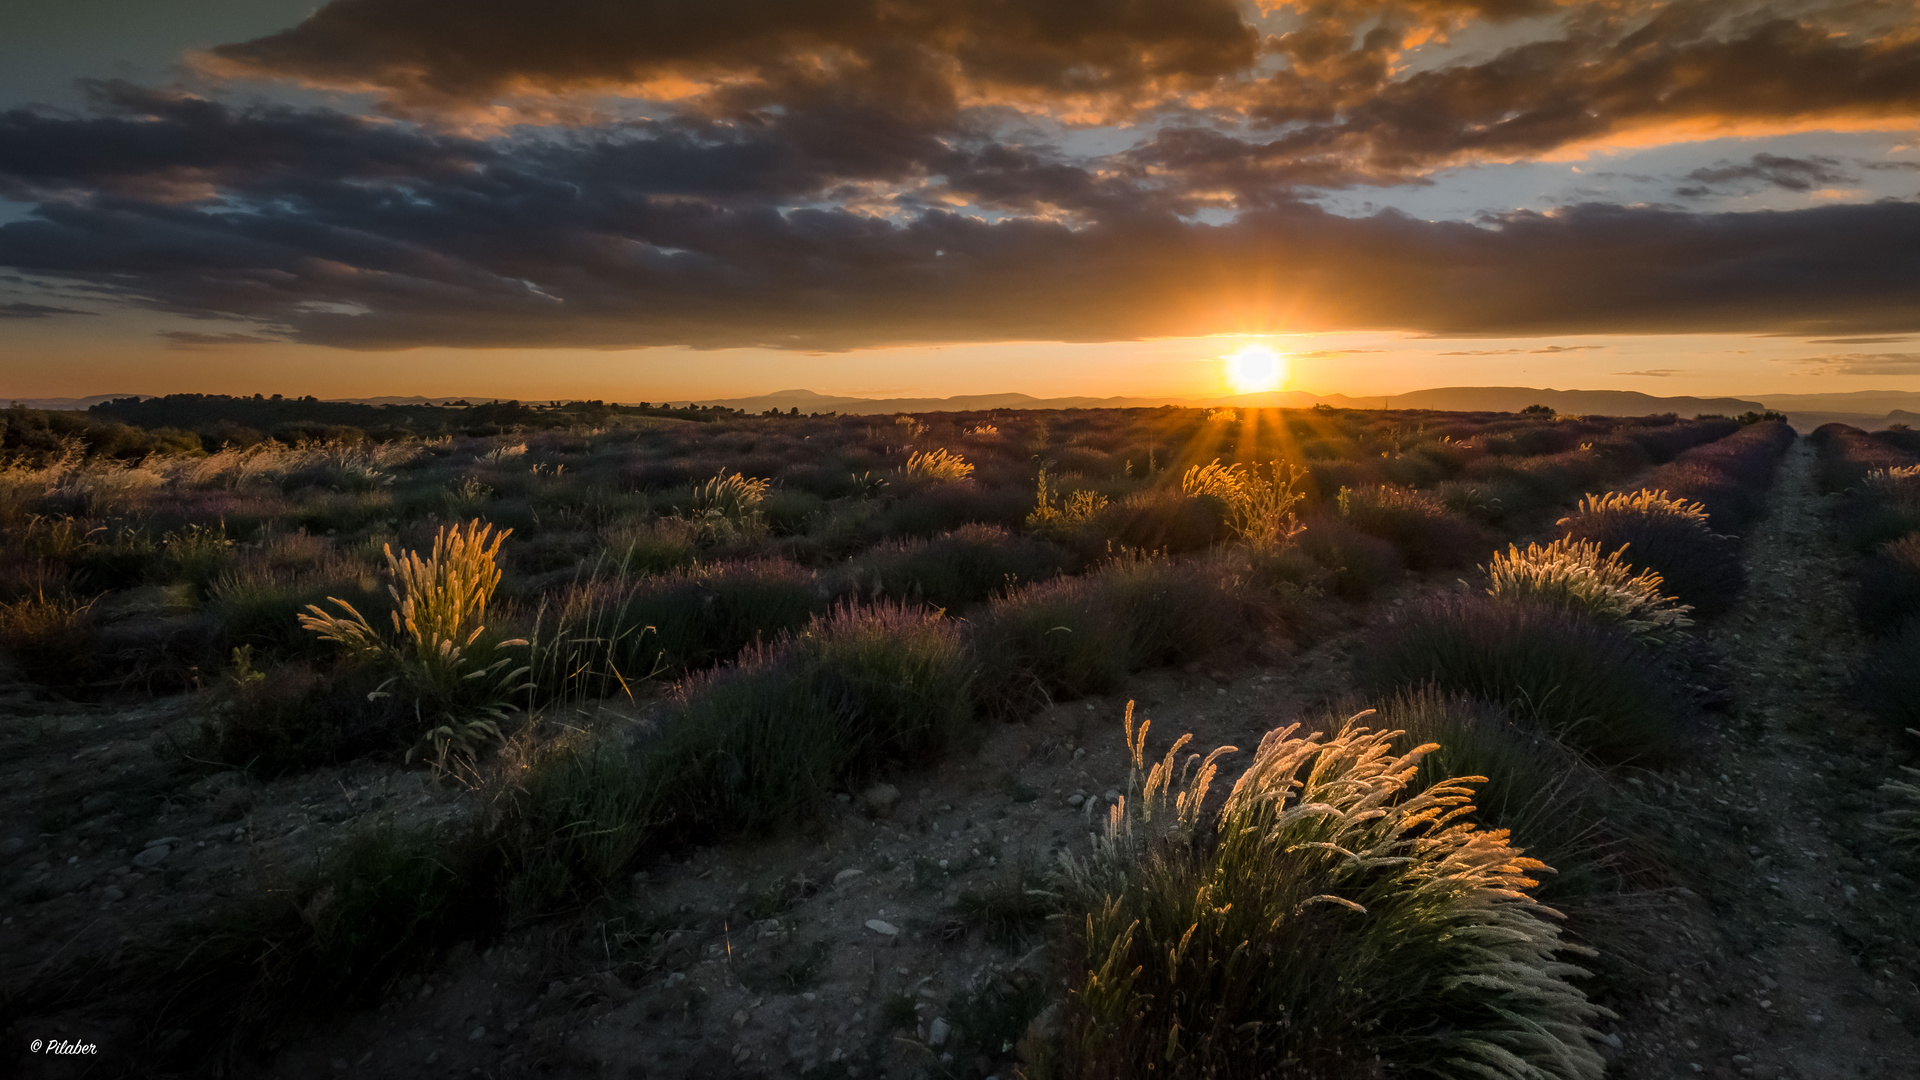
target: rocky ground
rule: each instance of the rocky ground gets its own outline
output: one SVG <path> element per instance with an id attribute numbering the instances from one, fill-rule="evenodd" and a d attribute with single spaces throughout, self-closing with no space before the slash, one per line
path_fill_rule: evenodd
<path id="1" fill-rule="evenodd" d="M 485 947 L 459 947 L 433 972 L 396 989 L 381 1009 L 291 1037 L 266 1070 L 276 1076 L 1009 1077 L 1031 1006 L 1058 977 L 1021 905 L 1062 853 L 1081 850 L 1128 774 L 1120 728 L 1128 699 L 1154 723 L 1154 748 L 1191 731 L 1198 746 L 1253 746 L 1268 728 L 1299 720 L 1323 723 L 1348 696 L 1357 629 L 1348 625 L 1306 651 L 1273 640 L 1218 666 L 1145 674 L 1112 697 L 1066 703 L 1020 724 L 994 727 L 936 771 L 843 796 L 829 819 L 779 840 L 702 850 L 635 876 L 631 894 L 566 924 L 522 928 Z M 1740 608 L 1705 635 L 1733 675 L 1736 701 L 1693 770 L 1630 779 L 1667 828 L 1666 887 L 1573 915 L 1602 926 L 1623 947 L 1601 967 L 1595 989 L 1616 1011 L 1606 1050 L 1619 1077 L 1920 1077 L 1920 922 L 1914 881 L 1869 825 L 1881 805 L 1875 788 L 1912 754 L 1849 705 L 1848 673 L 1863 647 L 1848 605 L 1845 556 L 1827 539 L 1810 479 L 1811 449 L 1793 449 L 1768 518 L 1747 548 L 1755 587 Z M 0 921 L 0 976 L 15 984 L 44 972 L 82 980 L 113 965 L 122 945 L 223 899 L 270 886 L 356 824 L 391 817 L 416 825 L 466 812 L 467 796 L 421 772 L 364 764 L 265 785 L 230 772 L 193 780 L 176 749 L 192 703 L 176 698 L 133 709 L 51 704 L 18 689 L 0 704 L 0 872 L 10 887 Z M 21 1059 L 46 1075 L 80 1075 L 81 1062 Z M 83 1033 L 106 1044 L 129 1030 L 131 1018 Z"/>

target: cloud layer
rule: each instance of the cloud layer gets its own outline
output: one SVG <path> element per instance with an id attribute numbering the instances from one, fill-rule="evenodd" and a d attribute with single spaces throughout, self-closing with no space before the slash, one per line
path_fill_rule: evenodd
<path id="1" fill-rule="evenodd" d="M 368 95 L 369 110 L 255 104 L 99 82 L 90 113 L 0 112 L 0 196 L 35 209 L 0 229 L 0 264 L 171 312 L 243 320 L 244 332 L 177 337 L 176 347 L 279 338 L 352 347 L 676 344 L 834 349 L 885 343 L 1017 339 L 1094 340 L 1241 330 L 1386 328 L 1466 334 L 1733 330 L 1861 335 L 1920 331 L 1920 207 L 1905 200 L 1740 214 L 1599 204 L 1434 223 L 1394 213 L 1342 218 L 1313 201 L 1340 188 L 1426 183 L 1437 168 L 1534 158 L 1611 140 L 1668 138 L 1671 131 L 1903 124 L 1920 115 L 1920 28 L 1895 0 L 1721 0 L 1688 4 L 1623 0 L 1318 0 L 1250 6 L 1218 0 L 721 1 L 712 4 L 335 0 L 287 32 L 215 49 L 200 61 L 209 73 Z M 1801 194 L 1849 182 L 1876 163 L 1762 153 L 1672 178 L 1681 198 L 1763 187 Z"/>

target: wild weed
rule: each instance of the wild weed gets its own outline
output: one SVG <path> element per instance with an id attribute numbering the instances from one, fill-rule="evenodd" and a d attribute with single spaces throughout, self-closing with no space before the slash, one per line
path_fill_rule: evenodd
<path id="1" fill-rule="evenodd" d="M 1414 787 L 1427 746 L 1395 754 L 1390 733 L 1357 726 L 1364 712 L 1331 738 L 1298 735 L 1299 725 L 1270 732 L 1216 814 L 1201 812 L 1225 748 L 1181 762 L 1182 737 L 1157 764 L 1145 760 L 1146 722 L 1135 731 L 1130 712 L 1126 732 L 1134 766 L 1127 798 L 1110 811 L 1105 838 L 1091 857 L 1068 864 L 1065 889 L 1081 919 L 1067 946 L 1075 974 L 1066 1007 L 1061 1074 L 1072 1077 L 1369 1076 L 1380 1072 L 1468 1078 L 1599 1078 L 1604 1070 L 1591 1024 L 1606 1013 L 1578 991 L 1553 912 L 1530 896 L 1543 865 L 1510 844 L 1504 831 L 1482 831 L 1463 819 L 1475 794 L 1468 781 L 1451 779 Z"/>
<path id="2" fill-rule="evenodd" d="M 413 707 L 423 729 L 409 755 L 427 748 L 443 766 L 452 752 L 472 758 L 489 742 L 502 739 L 501 722 L 525 688 L 526 667 L 514 668 L 511 657 L 493 657 L 501 647 L 527 645 L 523 640 L 495 643 L 483 640 L 487 607 L 499 582 L 498 551 L 511 529 L 499 533 L 477 521 L 439 529 L 429 556 L 410 550 L 395 556 L 390 545 L 383 548 L 393 582 L 387 589 L 394 603 L 391 636 L 378 630 L 346 600 L 328 598 L 342 612 L 336 615 L 312 604 L 299 618 L 302 626 L 355 658 L 376 662 L 392 672 L 379 694 L 392 694 Z"/>
<path id="3" fill-rule="evenodd" d="M 770 481 L 750 478 L 724 469 L 711 479 L 694 488 L 691 499 L 684 511 L 685 517 L 700 527 L 704 538 L 714 542 L 760 536 L 767 530 L 761 508 L 771 486 Z"/>
<path id="4" fill-rule="evenodd" d="M 1531 542 L 1524 550 L 1513 544 L 1483 567 L 1489 578 L 1489 595 L 1514 602 L 1533 603 L 1584 614 L 1651 644 L 1671 644 L 1685 637 L 1691 608 L 1660 592 L 1664 580 L 1653 570 L 1636 571 L 1623 561 L 1624 548 L 1602 556 L 1598 543 L 1561 538 L 1544 546 Z"/>
<path id="5" fill-rule="evenodd" d="M 0 647 L 11 654 L 25 678 L 46 687 L 77 689 L 87 686 L 100 674 L 100 662 L 92 616 L 93 600 L 82 601 L 62 593 L 37 592 L 0 605 Z"/>
<path id="6" fill-rule="evenodd" d="M 1189 498 L 1209 498 L 1217 500 L 1226 508 L 1228 520 L 1239 540 L 1257 549 L 1275 549 L 1298 531 L 1294 510 L 1304 497 L 1295 489 L 1303 475 L 1297 467 L 1274 461 L 1267 463 L 1265 476 L 1258 465 L 1249 467 L 1241 463 L 1224 466 L 1216 459 L 1209 464 L 1192 466 L 1182 477 L 1182 490 Z"/>
<path id="7" fill-rule="evenodd" d="M 975 467 L 959 455 L 943 449 L 928 450 L 911 453 L 899 472 L 902 480 L 924 480 L 942 482 L 956 482 L 965 480 L 972 476 Z"/>

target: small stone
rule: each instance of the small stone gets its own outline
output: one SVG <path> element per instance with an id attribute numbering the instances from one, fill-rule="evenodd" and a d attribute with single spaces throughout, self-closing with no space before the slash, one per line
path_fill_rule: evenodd
<path id="1" fill-rule="evenodd" d="M 877 783 L 866 789 L 860 796 L 861 807 L 873 816 L 884 817 L 895 808 L 901 799 L 901 794 L 895 786 L 883 783 Z"/>
<path id="2" fill-rule="evenodd" d="M 4 840 L 0 840 L 0 858 L 11 858 L 18 855 L 27 849 L 28 845 L 24 839 L 17 837 L 10 837 Z"/>
<path id="3" fill-rule="evenodd" d="M 951 1029 L 949 1024 L 942 1018 L 936 1018 L 929 1024 L 927 1045 L 937 1047 L 943 1045 L 949 1036 Z"/>
<path id="4" fill-rule="evenodd" d="M 868 920 L 863 924 L 870 930 L 887 937 L 892 938 L 897 937 L 900 932 L 899 928 L 893 924 L 877 918 Z"/>
<path id="5" fill-rule="evenodd" d="M 1082 806 L 1085 801 L 1085 797 L 1077 793 L 1068 797 L 1067 802 L 1068 807 L 1077 808 Z"/>
<path id="6" fill-rule="evenodd" d="M 1609 1032 L 1602 1035 L 1602 1042 L 1610 1048 L 1616 1050 L 1623 1049 L 1624 1044 L 1622 1039 L 1617 1033 Z"/>
<path id="7" fill-rule="evenodd" d="M 468 1033 L 468 1040 L 471 1042 L 477 1042 L 485 1038 L 488 1030 L 483 1026 L 477 1026 Z"/>
<path id="8" fill-rule="evenodd" d="M 169 846 L 162 844 L 145 849 L 133 857 L 131 861 L 134 866 L 144 869 L 149 869 L 156 866 L 168 857 L 171 851 Z"/>
<path id="9" fill-rule="evenodd" d="M 835 874 L 831 883 L 837 888 L 844 886 L 864 876 L 864 871 L 857 868 L 846 868 Z"/>
<path id="10" fill-rule="evenodd" d="M 113 886 L 108 886 L 103 891 L 103 898 L 110 903 L 119 901 L 125 898 L 125 894 L 123 890 Z"/>

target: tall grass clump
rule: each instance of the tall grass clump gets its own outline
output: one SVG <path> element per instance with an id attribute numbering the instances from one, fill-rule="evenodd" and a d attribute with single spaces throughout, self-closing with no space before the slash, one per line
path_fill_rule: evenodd
<path id="1" fill-rule="evenodd" d="M 1357 672 L 1364 686 L 1382 695 L 1425 687 L 1486 701 L 1603 762 L 1654 765 L 1672 761 L 1685 753 L 1691 716 L 1656 654 L 1623 632 L 1553 608 L 1466 595 L 1430 598 L 1376 624 Z"/>
<path id="2" fill-rule="evenodd" d="M 1838 516 L 1843 539 L 1857 551 L 1870 551 L 1891 540 L 1920 531 L 1920 465 L 1873 470 L 1849 492 L 1839 509 Z"/>
<path id="3" fill-rule="evenodd" d="M 383 548 L 393 581 L 387 589 L 396 608 L 391 612 L 392 634 L 381 632 L 345 599 L 329 598 L 338 614 L 312 604 L 300 618 L 301 625 L 354 658 L 373 663 L 390 673 L 377 694 L 394 696 L 413 709 L 419 728 L 409 755 L 427 749 L 442 765 L 454 751 L 470 757 L 503 737 L 500 725 L 525 687 L 526 667 L 515 667 L 512 656 L 499 655 L 501 648 L 528 644 L 519 640 L 498 642 L 487 639 L 484 618 L 501 575 L 497 560 L 500 546 L 511 530 L 494 533 L 492 525 L 477 521 L 440 528 L 429 556 L 408 550 L 397 556 L 389 544 Z"/>
<path id="4" fill-rule="evenodd" d="M 695 487 L 684 511 L 686 519 L 698 526 L 704 539 L 726 541 L 744 537 L 749 538 L 765 533 L 766 525 L 761 510 L 771 486 L 769 480 L 750 478 L 724 469 L 709 480 Z"/>
<path id="5" fill-rule="evenodd" d="M 1365 712 L 1329 739 L 1299 735 L 1299 724 L 1270 732 L 1216 814 L 1202 811 L 1224 747 L 1205 758 L 1178 759 L 1186 737 L 1150 768 L 1145 758 L 1146 723 L 1126 731 L 1134 764 L 1128 798 L 1111 810 L 1104 841 L 1066 874 L 1069 899 L 1084 915 L 1069 939 L 1071 978 L 1059 1072 L 1066 1077 L 1366 1077 L 1384 1075 L 1598 1080 L 1604 1070 L 1591 1023 L 1606 1013 L 1581 993 L 1553 912 L 1531 898 L 1542 864 L 1511 844 L 1505 832 L 1481 830 L 1466 820 L 1474 795 L 1470 780 L 1448 779 L 1417 788 L 1414 781 L 1431 744 L 1396 754 L 1390 732 L 1357 727 Z"/>
<path id="6" fill-rule="evenodd" d="M 1717 615 L 1733 607 L 1747 584 L 1737 538 L 1713 532 L 1704 506 L 1672 498 L 1662 490 L 1585 496 L 1575 513 L 1558 521 L 1568 540 L 1593 542 L 1608 552 L 1628 548 L 1624 557 L 1629 564 L 1660 574 L 1668 592 L 1703 616 Z"/>
<path id="7" fill-rule="evenodd" d="M 1225 508 L 1227 520 L 1238 539 L 1256 549 L 1269 550 L 1279 547 L 1298 530 L 1294 510 L 1304 497 L 1296 489 L 1303 473 L 1296 467 L 1273 461 L 1266 464 L 1264 476 L 1260 467 L 1236 463 L 1228 467 L 1216 459 L 1209 464 L 1192 466 L 1182 477 L 1182 490 L 1188 497 L 1215 499 Z"/>
<path id="8" fill-rule="evenodd" d="M 956 482 L 968 479 L 974 473 L 974 466 L 966 462 L 962 456 L 943 449 L 912 452 L 900 471 L 901 478 L 908 480 L 924 480 L 940 482 Z"/>
<path id="9" fill-rule="evenodd" d="M 1455 776 L 1479 776 L 1475 797 L 1476 819 L 1485 825 L 1508 830 L 1517 845 L 1556 868 L 1542 884 L 1541 897 L 1574 899 L 1622 885 L 1624 842 L 1608 821 L 1610 805 L 1619 801 L 1600 772 L 1558 740 L 1534 727 L 1516 722 L 1503 708 L 1427 688 L 1398 694 L 1385 702 L 1380 710 L 1382 726 L 1402 732 L 1394 744 L 1402 752 L 1430 743 L 1439 747 L 1421 759 L 1416 787 L 1427 787 Z"/>
<path id="10" fill-rule="evenodd" d="M 1532 542 L 1524 550 L 1515 545 L 1494 556 L 1484 569 L 1489 579 L 1489 594 L 1502 600 L 1543 605 L 1583 614 L 1652 644 L 1671 644 L 1681 639 L 1690 623 L 1690 607 L 1661 592 L 1663 580 L 1654 570 L 1636 570 L 1622 561 L 1626 548 L 1603 555 L 1598 543 L 1562 538 L 1543 546 Z"/>
<path id="11" fill-rule="evenodd" d="M 50 593 L 42 589 L 0 605 L 0 648 L 10 655 L 24 678 L 47 688 L 82 689 L 100 675 L 98 640 L 92 616 L 93 600 L 82 601 L 59 591 Z"/>

